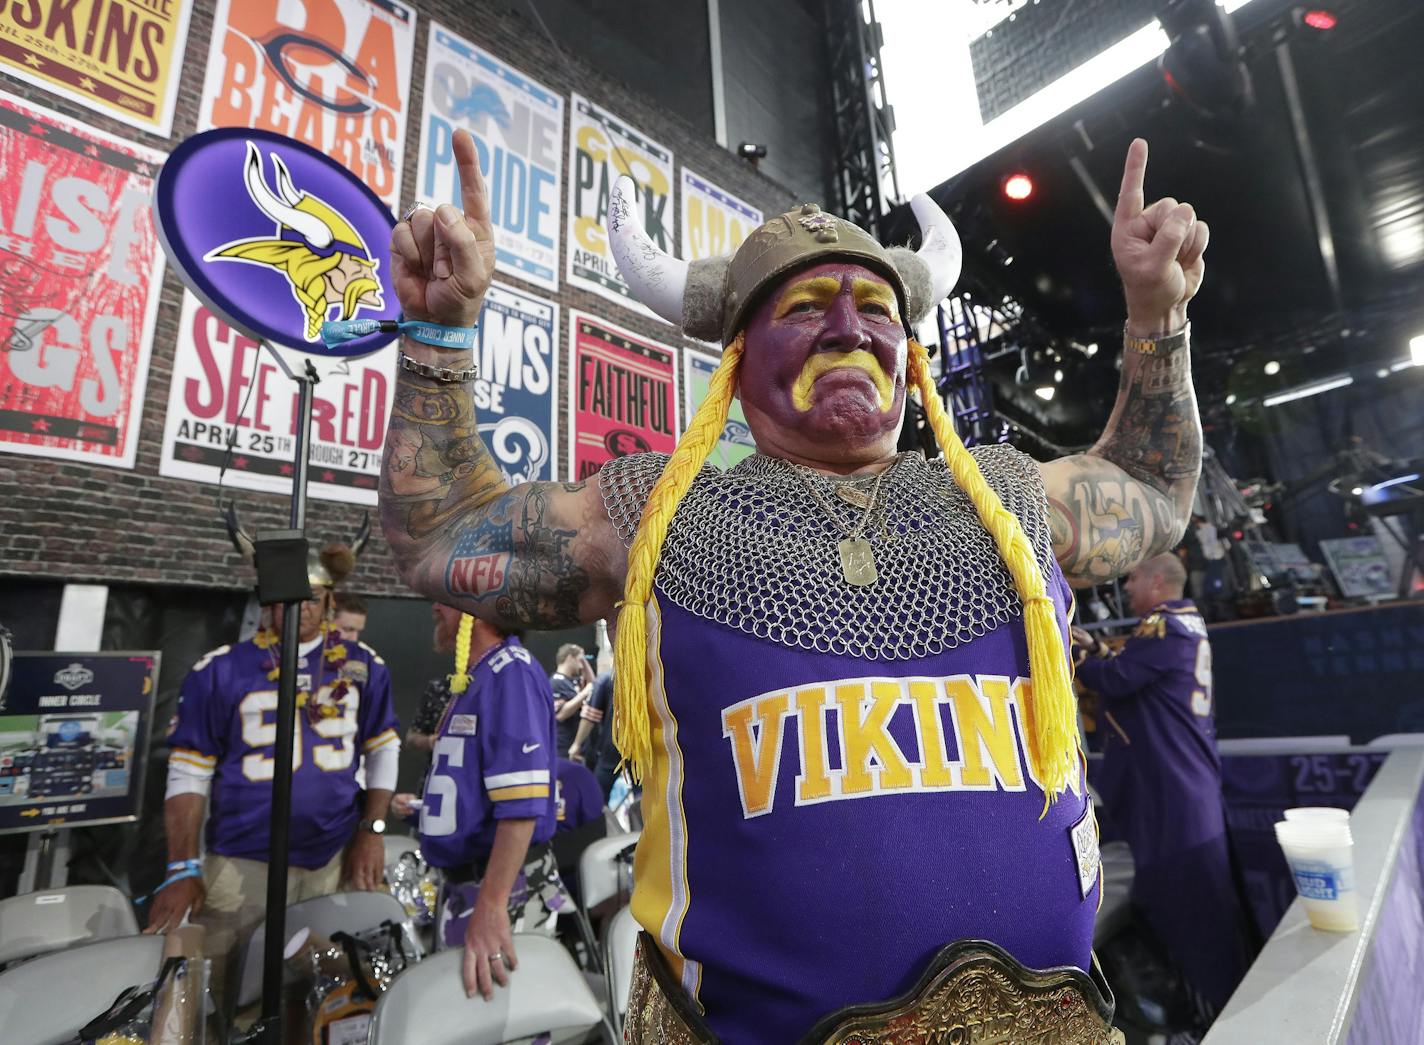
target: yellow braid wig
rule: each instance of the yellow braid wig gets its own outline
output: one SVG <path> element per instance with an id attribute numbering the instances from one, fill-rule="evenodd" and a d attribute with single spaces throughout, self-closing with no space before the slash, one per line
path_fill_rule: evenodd
<path id="1" fill-rule="evenodd" d="M 618 617 L 614 656 L 615 707 L 614 742 L 637 782 L 651 763 L 652 747 L 647 688 L 647 605 L 664 541 L 679 504 L 717 444 L 726 424 L 744 348 L 744 336 L 740 333 L 725 349 L 720 363 L 710 380 L 708 392 L 648 497 L 628 559 L 624 597 Z"/>
<path id="2" fill-rule="evenodd" d="M 455 671 L 449 678 L 451 693 L 457 695 L 465 692 L 470 682 L 469 665 L 474 618 L 469 614 L 462 614 L 457 636 Z"/>
<path id="3" fill-rule="evenodd" d="M 970 497 L 980 521 L 993 538 L 1001 559 L 1007 566 L 1024 607 L 1024 620 L 1030 664 L 1029 698 L 1024 709 L 1029 757 L 1048 803 L 1077 779 L 1078 767 L 1075 754 L 1078 740 L 1075 699 L 1063 638 L 1033 547 L 1018 518 L 1006 509 L 959 438 L 934 385 L 925 348 L 910 339 L 907 374 L 908 383 L 919 389 L 921 401 L 955 482 Z"/>

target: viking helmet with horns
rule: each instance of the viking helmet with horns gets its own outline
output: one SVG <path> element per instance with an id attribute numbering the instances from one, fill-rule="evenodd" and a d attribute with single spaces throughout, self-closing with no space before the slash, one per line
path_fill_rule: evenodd
<path id="1" fill-rule="evenodd" d="M 690 336 L 725 345 L 721 363 L 710 379 L 707 395 L 647 499 L 631 549 L 615 644 L 615 741 L 636 777 L 649 766 L 653 751 L 647 695 L 647 606 L 663 543 L 676 510 L 721 435 L 745 352 L 742 330 L 750 310 L 767 290 L 794 271 L 828 259 L 845 259 L 881 273 L 897 291 L 903 317 L 913 326 L 952 290 L 962 268 L 961 244 L 949 217 L 926 195 L 915 196 L 911 206 L 921 227 L 921 249 L 885 248 L 859 227 L 809 204 L 775 217 L 752 232 L 732 256 L 687 263 L 663 252 L 646 234 L 637 212 L 634 182 L 625 176 L 617 179 L 610 204 L 608 226 L 614 258 L 634 297 Z M 1032 683 L 1027 730 L 1030 759 L 1047 801 L 1078 781 L 1076 703 L 1055 608 L 1022 523 L 1004 507 L 957 435 L 931 376 L 927 351 L 911 339 L 906 380 L 916 388 L 955 482 L 967 493 L 1011 575 L 1023 605 Z"/>
<path id="2" fill-rule="evenodd" d="M 693 338 L 730 344 L 761 294 L 790 272 L 835 257 L 862 264 L 887 278 L 898 294 L 903 316 L 914 325 L 951 291 L 961 271 L 962 251 L 957 232 L 947 215 L 925 194 L 916 195 L 911 204 L 921 228 L 922 245 L 917 253 L 904 248 L 885 248 L 864 230 L 809 203 L 769 220 L 752 232 L 732 256 L 685 262 L 661 250 L 646 233 L 638 216 L 634 181 L 623 175 L 614 185 L 607 222 L 615 261 L 635 298 Z"/>

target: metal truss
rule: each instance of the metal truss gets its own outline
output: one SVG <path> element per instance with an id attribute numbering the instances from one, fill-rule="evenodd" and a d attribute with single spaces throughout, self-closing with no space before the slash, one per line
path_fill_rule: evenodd
<path id="1" fill-rule="evenodd" d="M 966 445 L 1004 442 L 1008 434 L 1008 425 L 995 411 L 992 389 L 984 377 L 984 363 L 1018 350 L 1017 341 L 1012 336 L 1023 315 L 1022 307 L 1009 297 L 996 304 L 979 303 L 968 290 L 954 294 L 939 305 L 937 312 L 941 350 L 941 372 L 937 380 L 937 386 L 955 422 L 956 428 Z"/>
<path id="2" fill-rule="evenodd" d="M 831 0 L 824 11 L 829 63 L 833 141 L 831 179 L 833 211 L 879 237 L 886 200 L 899 200 L 892 139 L 894 113 L 887 100 L 881 51 L 884 36 L 875 17 L 873 0 Z"/>

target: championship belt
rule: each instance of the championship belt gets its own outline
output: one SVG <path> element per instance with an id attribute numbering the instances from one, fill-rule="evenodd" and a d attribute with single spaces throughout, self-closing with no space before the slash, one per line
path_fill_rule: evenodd
<path id="1" fill-rule="evenodd" d="M 802 1040 L 801 1045 L 927 1045 L 945 1043 L 981 1045 L 1121 1045 L 1125 1038 L 1111 1026 L 1113 1000 L 1094 959 L 1091 975 L 1070 966 L 1041 971 L 1027 969 L 995 943 L 965 939 L 940 950 L 915 986 L 902 997 L 886 1002 L 851 1006 L 824 1017 Z M 682 990 L 650 936 L 641 933 L 623 1039 L 632 1045 L 708 1045 L 718 1040 Z"/>

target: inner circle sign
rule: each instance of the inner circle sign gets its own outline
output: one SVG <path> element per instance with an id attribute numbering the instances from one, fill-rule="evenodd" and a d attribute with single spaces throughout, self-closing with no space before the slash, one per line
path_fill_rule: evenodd
<path id="1" fill-rule="evenodd" d="M 321 322 L 334 319 L 397 319 L 399 307 L 391 281 L 388 246 L 394 218 L 379 197 L 336 161 L 302 143 L 268 131 L 224 127 L 198 134 L 181 143 L 162 167 L 155 190 L 155 221 L 164 249 L 187 286 L 220 317 L 253 338 L 324 356 L 365 355 L 392 341 L 394 334 L 376 335 L 329 349 L 320 339 Z"/>

